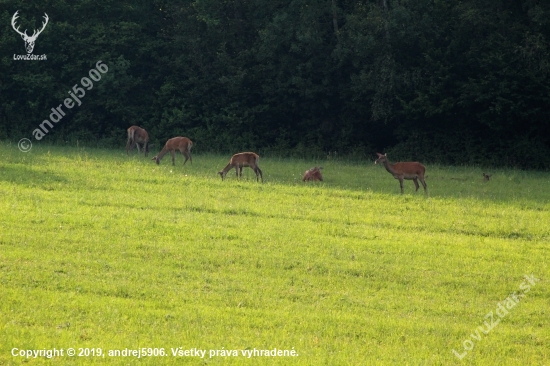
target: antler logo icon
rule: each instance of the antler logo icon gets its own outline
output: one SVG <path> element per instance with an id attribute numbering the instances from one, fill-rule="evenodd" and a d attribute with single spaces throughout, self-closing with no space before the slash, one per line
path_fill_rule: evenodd
<path id="1" fill-rule="evenodd" d="M 42 28 L 37 32 L 35 29 L 32 36 L 28 36 L 26 32 L 27 30 L 23 32 L 19 31 L 19 25 L 16 29 L 16 20 L 18 17 L 18 11 L 16 11 L 12 18 L 11 24 L 14 30 L 19 34 L 20 34 L 25 43 L 25 47 L 28 54 L 32 53 L 34 48 L 36 39 L 42 32 L 45 28 L 48 23 L 49 18 L 45 12 L 45 17 L 42 17 L 46 20 L 42 24 Z"/>

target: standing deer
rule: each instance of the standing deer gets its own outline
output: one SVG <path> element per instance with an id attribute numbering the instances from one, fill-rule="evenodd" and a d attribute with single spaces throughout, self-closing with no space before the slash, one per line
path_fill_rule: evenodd
<path id="1" fill-rule="evenodd" d="M 242 177 L 242 173 L 243 167 L 249 167 L 256 173 L 257 181 L 260 176 L 263 183 L 263 177 L 262 172 L 258 165 L 259 161 L 259 157 L 256 153 L 250 152 L 243 152 L 233 155 L 228 163 L 225 168 L 218 172 L 221 177 L 223 181 L 228 171 L 235 167 L 237 178 Z"/>
<path id="2" fill-rule="evenodd" d="M 25 47 L 28 54 L 31 54 L 33 51 L 37 37 L 42 33 L 48 23 L 49 19 L 47 14 L 43 17 L 46 21 L 42 23 L 42 28 L 38 31 L 34 30 L 33 35 L 28 37 L 26 30 L 26 28 L 24 32 L 19 31 L 19 25 L 16 29 L 16 21 L 18 17 L 18 11 L 16 11 L 12 18 L 11 24 L 13 29 L 21 36 L 25 43 Z"/>
<path id="3" fill-rule="evenodd" d="M 143 150 L 146 157 L 148 156 L 149 148 L 149 136 L 146 130 L 134 125 L 127 129 L 128 138 L 126 147 L 127 155 L 129 155 L 129 151 L 133 149 L 137 145 L 138 153 L 141 153 L 139 144 L 143 144 Z"/>
<path id="4" fill-rule="evenodd" d="M 418 162 L 400 162 L 393 164 L 390 163 L 387 157 L 387 153 L 383 155 L 377 152 L 378 158 L 375 162 L 375 164 L 382 163 L 387 171 L 394 176 L 394 178 L 399 180 L 402 194 L 404 193 L 403 183 L 404 179 L 409 180 L 413 180 L 416 187 L 417 192 L 419 188 L 418 179 L 422 184 L 426 194 L 427 192 L 427 186 L 424 175 L 426 169 L 423 165 Z"/>
<path id="5" fill-rule="evenodd" d="M 314 167 L 305 171 L 302 181 L 310 181 L 312 180 L 315 181 L 323 181 L 323 179 L 322 175 L 320 171 L 324 167 Z"/>
<path id="6" fill-rule="evenodd" d="M 172 162 L 175 166 L 175 151 L 179 150 L 185 158 L 183 165 L 189 160 L 192 162 L 191 150 L 193 143 L 190 139 L 186 137 L 182 137 L 178 136 L 170 139 L 167 141 L 164 147 L 157 156 L 153 157 L 152 160 L 155 160 L 156 164 L 158 165 L 163 156 L 170 152 L 172 158 Z"/>

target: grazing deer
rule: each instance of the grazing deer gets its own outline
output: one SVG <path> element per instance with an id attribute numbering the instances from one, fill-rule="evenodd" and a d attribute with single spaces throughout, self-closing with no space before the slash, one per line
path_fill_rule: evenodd
<path id="1" fill-rule="evenodd" d="M 323 179 L 322 175 L 320 171 L 324 167 L 314 167 L 305 171 L 305 172 L 302 179 L 304 182 L 313 180 L 314 181 L 323 181 Z"/>
<path id="2" fill-rule="evenodd" d="M 237 178 L 242 177 L 242 173 L 243 167 L 249 167 L 255 172 L 258 182 L 258 177 L 260 177 L 263 183 L 263 177 L 262 172 L 258 165 L 259 161 L 259 157 L 256 153 L 250 152 L 242 152 L 232 156 L 229 162 L 224 169 L 218 172 L 221 177 L 223 181 L 228 171 L 235 167 Z"/>
<path id="3" fill-rule="evenodd" d="M 146 130 L 134 125 L 127 129 L 128 138 L 126 147 L 127 155 L 129 155 L 129 151 L 133 149 L 136 145 L 139 153 L 141 153 L 139 144 L 143 144 L 143 150 L 146 157 L 148 156 L 149 148 L 149 136 Z"/>
<path id="4" fill-rule="evenodd" d="M 394 178 L 399 180 L 402 194 L 404 193 L 403 184 L 403 179 L 409 180 L 413 180 L 416 187 L 417 192 L 419 188 L 418 179 L 422 184 L 426 193 L 427 193 L 427 186 L 424 175 L 426 167 L 417 162 L 399 162 L 394 164 L 390 164 L 386 154 L 383 155 L 377 152 L 378 158 L 375 162 L 375 164 L 382 163 L 387 171 L 394 176 Z"/>
<path id="5" fill-rule="evenodd" d="M 189 160 L 192 162 L 191 150 L 193 143 L 189 138 L 185 137 L 175 137 L 168 140 L 163 148 L 158 155 L 152 158 L 153 161 L 154 159 L 157 165 L 160 161 L 169 151 L 172 157 L 172 162 L 175 166 L 175 151 L 179 150 L 185 158 L 183 165 Z"/>
<path id="6" fill-rule="evenodd" d="M 489 181 L 491 176 L 493 176 L 485 173 L 481 173 L 483 174 L 483 180 L 485 181 Z"/>

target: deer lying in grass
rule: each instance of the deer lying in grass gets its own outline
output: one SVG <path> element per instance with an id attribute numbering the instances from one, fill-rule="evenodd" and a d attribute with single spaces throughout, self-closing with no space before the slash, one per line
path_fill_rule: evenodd
<path id="1" fill-rule="evenodd" d="M 183 165 L 189 160 L 192 162 L 191 150 L 193 143 L 189 138 L 185 137 L 175 137 L 168 140 L 163 148 L 158 155 L 152 158 L 152 160 L 155 160 L 156 164 L 159 164 L 164 155 L 170 152 L 172 159 L 172 164 L 175 165 L 175 151 L 179 150 L 185 158 Z"/>
<path id="2" fill-rule="evenodd" d="M 243 167 L 250 167 L 255 173 L 258 182 L 258 177 L 260 177 L 263 183 L 263 177 L 262 172 L 258 165 L 259 161 L 259 157 L 256 153 L 250 152 L 242 152 L 232 156 L 228 164 L 220 171 L 218 173 L 221 177 L 223 181 L 228 171 L 235 168 L 237 178 L 242 177 L 242 173 Z"/>
<path id="3" fill-rule="evenodd" d="M 304 182 L 307 181 L 323 181 L 323 179 L 322 175 L 320 171 L 324 167 L 314 167 L 305 171 L 305 172 L 302 179 Z"/>
<path id="4" fill-rule="evenodd" d="M 426 194 L 427 192 L 427 186 L 424 175 L 426 168 L 421 164 L 417 162 L 400 162 L 393 164 L 390 163 L 387 157 L 387 153 L 383 155 L 377 152 L 378 158 L 375 162 L 375 164 L 382 163 L 388 172 L 394 176 L 394 178 L 399 180 L 402 194 L 404 193 L 403 182 L 405 180 L 413 180 L 416 187 L 417 192 L 419 188 L 418 179 L 422 184 Z"/>
<path id="5" fill-rule="evenodd" d="M 129 155 L 129 151 L 133 149 L 136 145 L 139 153 L 140 153 L 140 144 L 142 144 L 144 153 L 147 158 L 149 150 L 149 136 L 146 130 L 134 125 L 127 129 L 128 138 L 126 147 L 127 155 Z"/>
<path id="6" fill-rule="evenodd" d="M 493 176 L 485 173 L 481 173 L 483 174 L 483 177 L 484 181 L 489 181 L 491 176 Z"/>

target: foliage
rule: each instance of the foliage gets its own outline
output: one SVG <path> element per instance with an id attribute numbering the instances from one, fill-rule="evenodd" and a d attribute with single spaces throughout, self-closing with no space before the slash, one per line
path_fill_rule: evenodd
<path id="1" fill-rule="evenodd" d="M 86 96 L 81 106 L 74 109 L 44 139 L 49 142 L 84 140 L 115 146 L 123 144 L 125 129 L 134 123 L 146 128 L 157 145 L 178 134 L 190 137 L 202 151 L 234 152 L 248 150 L 280 152 L 285 156 L 311 151 L 370 156 L 381 150 L 401 151 L 405 160 L 424 155 L 426 160 L 446 163 L 470 161 L 493 165 L 548 169 L 550 165 L 550 5 L 537 1 L 366 0 L 362 1 L 248 0 L 102 1 L 80 0 L 70 4 L 57 0 L 21 4 L 14 0 L 3 0 L 0 10 L 0 67 L 0 138 L 16 141 L 27 136 L 67 97 L 67 93 L 100 59 L 109 65 L 109 72 Z M 10 21 L 15 10 L 20 10 L 19 23 L 30 30 L 39 26 L 46 11 L 51 21 L 36 43 L 35 54 L 47 54 L 48 61 L 15 61 L 12 54 L 24 54 L 22 39 L 11 29 Z"/>

